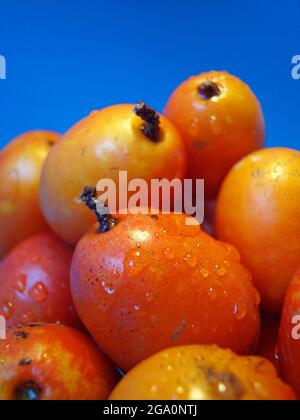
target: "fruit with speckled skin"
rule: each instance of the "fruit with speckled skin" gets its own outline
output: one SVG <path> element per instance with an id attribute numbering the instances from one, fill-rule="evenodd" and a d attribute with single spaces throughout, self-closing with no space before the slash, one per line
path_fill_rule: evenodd
<path id="1" fill-rule="evenodd" d="M 101 353 L 91 339 L 84 334 L 74 329 L 59 325 L 42 324 L 14 326 L 10 329 L 6 340 L 0 340 L 0 400 L 81 400 L 106 399 L 117 382 L 119 377 L 110 361 Z"/>
<path id="2" fill-rule="evenodd" d="M 19 323 L 38 322 L 58 322 L 76 328 L 81 328 L 82 325 L 75 311 L 71 295 L 69 276 L 73 250 L 51 232 L 48 232 L 33 236 L 22 242 L 17 246 L 5 257 L 0 266 L 0 314 L 6 318 L 8 326 Z"/>
<path id="3" fill-rule="evenodd" d="M 295 400 L 296 397 L 292 389 L 278 378 L 275 369 L 271 363 L 261 357 L 237 356 L 229 350 L 224 350 L 214 346 L 203 346 L 193 345 L 167 349 L 149 358 L 137 366 L 122 379 L 110 396 L 110 400 L 220 400 Z"/>
<path id="4" fill-rule="evenodd" d="M 118 224 L 106 233 L 99 233 L 98 226 L 92 227 L 80 241 L 75 251 L 71 268 L 71 289 L 76 310 L 88 330 L 107 355 L 123 370 L 127 371 L 142 360 L 167 347 L 185 344 L 201 343 L 208 344 L 216 343 L 222 347 L 229 347 L 239 353 L 248 353 L 254 350 L 259 335 L 260 321 L 258 308 L 259 296 L 253 286 L 250 273 L 240 264 L 239 254 L 233 247 L 215 240 L 202 231 L 199 225 L 186 226 L 186 215 L 181 214 L 157 215 L 130 215 L 117 219 Z"/>

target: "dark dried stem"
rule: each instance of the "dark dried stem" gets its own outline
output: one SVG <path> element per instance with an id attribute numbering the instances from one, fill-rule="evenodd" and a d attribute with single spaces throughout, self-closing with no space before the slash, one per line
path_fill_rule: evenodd
<path id="1" fill-rule="evenodd" d="M 141 127 L 141 131 L 152 141 L 157 142 L 160 140 L 160 117 L 158 113 L 153 109 L 148 106 L 142 100 L 135 106 L 134 110 L 135 114 L 140 117 L 144 121 Z"/>
<path id="2" fill-rule="evenodd" d="M 96 188 L 92 187 L 85 187 L 83 192 L 80 198 L 83 203 L 91 210 L 95 213 L 99 224 L 99 232 L 104 233 L 109 231 L 117 224 L 117 220 L 110 214 L 108 209 L 103 202 L 101 211 L 98 210 L 99 206 L 99 201 L 97 197 L 97 192 Z"/>

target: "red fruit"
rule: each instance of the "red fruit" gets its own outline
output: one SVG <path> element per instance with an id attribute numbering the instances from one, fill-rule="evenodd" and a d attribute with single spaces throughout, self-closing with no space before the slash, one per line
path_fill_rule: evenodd
<path id="1" fill-rule="evenodd" d="M 110 216 L 106 217 L 101 226 L 105 233 L 99 233 L 99 226 L 93 226 L 81 240 L 75 251 L 71 269 L 71 286 L 74 302 L 80 318 L 96 341 L 109 357 L 123 370 L 127 370 L 154 353 L 171 346 L 196 343 L 216 343 L 222 347 L 229 347 L 239 353 L 249 353 L 254 350 L 259 332 L 258 295 L 251 282 L 251 275 L 240 263 L 238 252 L 230 246 L 219 242 L 202 232 L 199 226 L 186 226 L 186 215 L 178 214 L 156 216 L 135 215 L 114 219 Z"/>
<path id="2" fill-rule="evenodd" d="M 29 322 L 54 322 L 58 321 L 69 326 L 78 327 L 82 325 L 74 309 L 70 291 L 69 274 L 73 250 L 53 234 L 49 232 L 34 236 L 22 242 L 7 255 L 0 265 L 0 314 L 6 318 L 8 326 L 18 323 Z"/>
<path id="3" fill-rule="evenodd" d="M 279 351 L 279 359 L 281 371 L 284 377 L 294 388 L 300 398 L 300 269 L 294 277 L 289 286 L 286 296 L 280 325 L 278 349 Z"/>
<path id="4" fill-rule="evenodd" d="M 0 400 L 94 400 L 106 399 L 118 380 L 118 376 L 112 364 L 99 350 L 90 338 L 75 329 L 59 325 L 36 325 L 23 325 L 15 326 L 10 329 L 6 340 L 0 340 Z"/>

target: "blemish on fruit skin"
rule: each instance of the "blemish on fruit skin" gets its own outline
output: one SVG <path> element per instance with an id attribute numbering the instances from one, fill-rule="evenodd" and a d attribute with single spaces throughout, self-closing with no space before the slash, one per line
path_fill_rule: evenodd
<path id="1" fill-rule="evenodd" d="M 182 320 L 179 324 L 174 331 L 171 336 L 171 340 L 173 341 L 177 341 L 184 332 L 187 326 L 187 322 L 186 320 Z"/>
<path id="2" fill-rule="evenodd" d="M 23 330 L 19 330 L 15 332 L 14 333 L 13 335 L 17 340 L 22 339 L 27 339 L 29 334 L 25 331 Z"/>
<path id="3" fill-rule="evenodd" d="M 21 360 L 20 359 L 19 366 L 27 366 L 31 364 L 32 360 L 31 358 L 25 358 Z"/>
<path id="4" fill-rule="evenodd" d="M 234 373 L 227 371 L 218 372 L 211 368 L 200 366 L 200 369 L 204 375 L 207 381 L 211 388 L 211 390 L 217 397 L 217 398 L 229 400 L 240 400 L 245 393 L 245 389 L 240 381 Z"/>

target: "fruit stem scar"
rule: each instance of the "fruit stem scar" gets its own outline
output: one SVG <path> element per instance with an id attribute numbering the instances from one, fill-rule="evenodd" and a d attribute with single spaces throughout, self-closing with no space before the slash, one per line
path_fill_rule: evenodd
<path id="1" fill-rule="evenodd" d="M 160 117 L 158 113 L 153 109 L 146 105 L 144 101 L 139 101 L 134 108 L 134 113 L 144 121 L 141 127 L 141 131 L 152 141 L 157 142 L 160 140 Z"/>
<path id="2" fill-rule="evenodd" d="M 221 95 L 221 90 L 218 84 L 211 80 L 207 80 L 200 84 L 200 86 L 198 88 L 198 92 L 201 99 L 206 100 L 212 99 L 213 97 L 217 97 Z"/>
<path id="3" fill-rule="evenodd" d="M 97 207 L 99 206 L 99 202 L 97 196 L 97 192 L 96 188 L 92 187 L 85 187 L 82 194 L 80 198 L 83 203 L 91 210 L 95 213 L 99 224 L 99 232 L 104 233 L 110 231 L 113 227 L 117 225 L 117 220 L 111 215 L 107 209 L 104 211 L 99 212 Z M 106 206 L 103 203 L 103 210 Z"/>
<path id="4" fill-rule="evenodd" d="M 19 386 L 16 390 L 15 392 L 16 396 L 16 400 L 39 400 L 41 396 L 41 386 L 35 382 L 33 381 L 27 381 Z"/>

